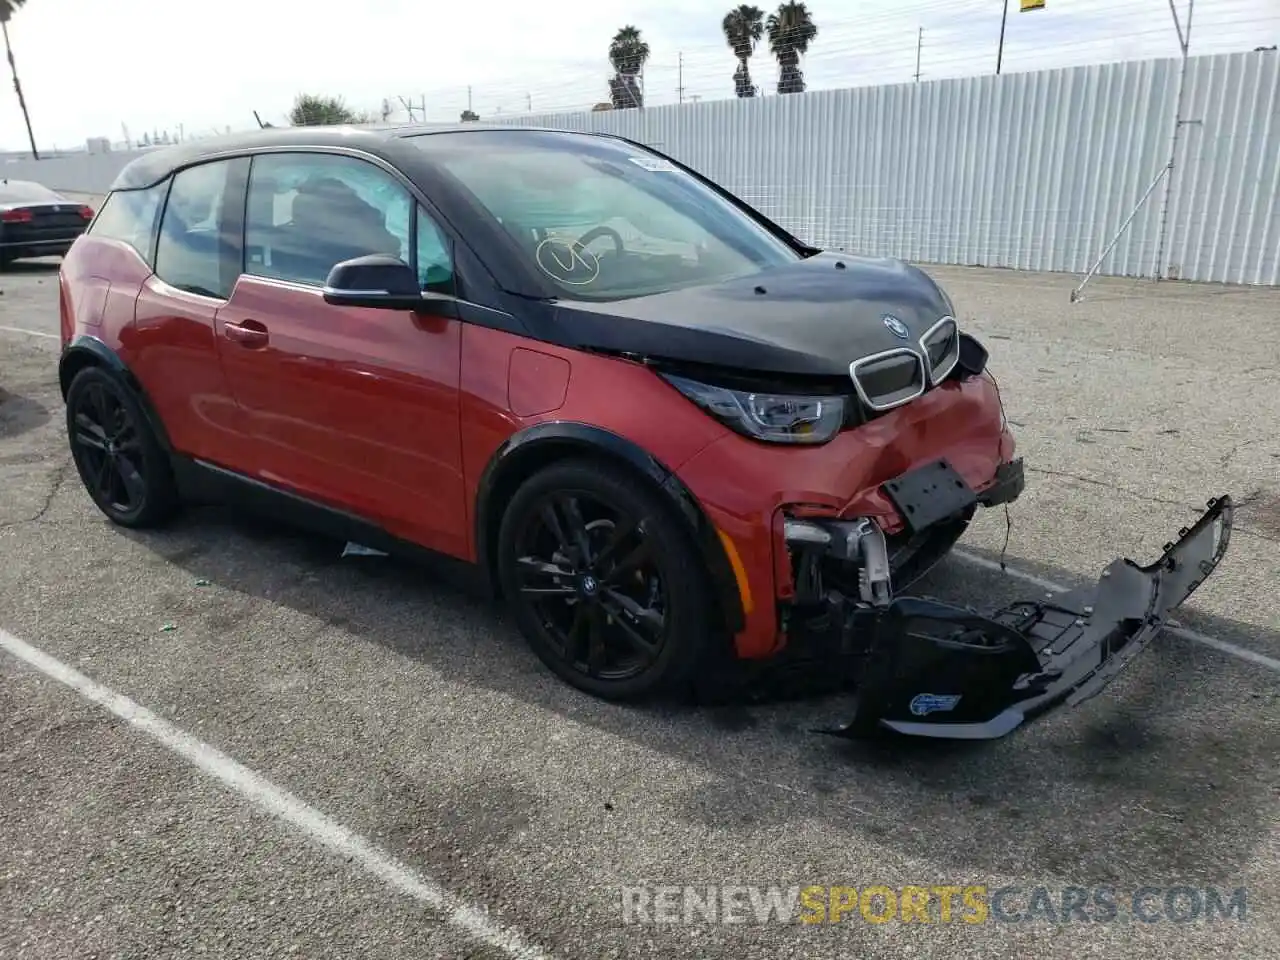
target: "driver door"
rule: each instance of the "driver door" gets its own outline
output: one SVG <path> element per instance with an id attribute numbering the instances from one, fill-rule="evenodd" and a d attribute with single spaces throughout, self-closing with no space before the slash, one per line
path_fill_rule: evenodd
<path id="1" fill-rule="evenodd" d="M 273 153 L 254 157 L 249 176 L 245 231 L 245 268 L 231 296 L 216 318 L 220 350 L 230 386 L 259 451 L 255 478 L 376 522 L 391 533 L 451 555 L 465 554 L 467 541 L 461 459 L 459 382 L 460 324 L 454 319 L 326 304 L 320 292 L 331 267 L 342 260 L 373 253 L 393 253 L 416 267 L 424 285 L 452 290 L 452 248 L 446 236 L 397 179 L 364 159 L 322 153 Z"/>

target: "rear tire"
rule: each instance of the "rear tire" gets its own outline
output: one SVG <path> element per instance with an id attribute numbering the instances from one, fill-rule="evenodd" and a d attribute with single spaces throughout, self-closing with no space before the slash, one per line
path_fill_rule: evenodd
<path id="1" fill-rule="evenodd" d="M 499 531 L 497 550 L 498 572 L 503 594 L 512 607 L 521 633 L 544 664 L 568 684 L 602 699 L 619 701 L 664 694 L 685 693 L 709 643 L 714 621 L 709 580 L 697 549 L 661 497 L 623 469 L 593 459 L 557 462 L 528 478 L 508 503 Z"/>
<path id="2" fill-rule="evenodd" d="M 72 456 L 84 487 L 99 510 L 114 523 L 131 529 L 159 526 L 171 518 L 180 504 L 169 461 L 139 401 L 119 378 L 100 367 L 90 366 L 77 373 L 68 388 L 66 404 L 67 434 Z"/>

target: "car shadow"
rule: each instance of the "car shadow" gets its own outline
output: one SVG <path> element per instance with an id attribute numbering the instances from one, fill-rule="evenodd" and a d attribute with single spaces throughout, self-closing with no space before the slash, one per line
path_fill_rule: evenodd
<path id="1" fill-rule="evenodd" d="M 717 706 L 607 704 L 552 681 L 500 611 L 392 557 L 340 557 L 343 545 L 223 508 L 194 509 L 165 533 L 124 533 L 189 574 L 296 611 L 429 666 L 451 680 L 501 692 L 697 766 L 712 775 L 693 786 L 671 812 L 695 824 L 827 821 L 836 838 L 850 831 L 955 872 L 985 870 L 1006 875 L 1069 875 L 1073 883 L 1218 883 L 1240 871 L 1273 829 L 1276 796 L 1280 683 L 1267 671 L 1181 640 L 1157 643 L 1100 697 L 1074 710 L 1064 708 L 998 742 L 966 743 L 897 739 L 855 743 L 810 732 L 844 715 L 848 699 L 832 695 L 792 696 Z M 990 608 L 1040 592 L 995 572 L 949 557 L 914 592 Z M 1010 564 L 1067 587 L 1080 582 L 1068 572 L 1010 556 Z M 1225 640 L 1242 635 L 1234 622 L 1201 614 L 1196 627 Z M 765 806 L 742 786 L 744 771 L 757 783 L 776 789 L 776 801 Z M 223 631 L 249 612 L 209 615 L 206 628 Z M 456 630 L 422 630 L 425 623 L 467 625 Z"/>
<path id="2" fill-rule="evenodd" d="M 32 398 L 9 393 L 0 387 L 0 437 L 13 438 L 45 425 L 50 420 L 51 415 L 47 407 Z"/>

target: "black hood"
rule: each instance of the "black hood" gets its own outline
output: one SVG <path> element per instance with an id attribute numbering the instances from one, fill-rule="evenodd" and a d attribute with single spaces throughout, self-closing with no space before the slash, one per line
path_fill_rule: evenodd
<path id="1" fill-rule="evenodd" d="M 558 318 L 577 346 L 763 373 L 826 377 L 847 376 L 850 362 L 868 355 L 917 343 L 921 336 L 952 309 L 936 283 L 923 271 L 901 261 L 825 253 L 738 280 L 607 303 L 562 303 L 557 309 Z M 891 328 L 900 324 L 906 328 L 906 338 L 895 334 Z"/>

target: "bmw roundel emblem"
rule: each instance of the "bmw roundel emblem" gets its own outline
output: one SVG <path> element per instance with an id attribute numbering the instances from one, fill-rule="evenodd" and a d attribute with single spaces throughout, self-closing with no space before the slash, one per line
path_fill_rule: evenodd
<path id="1" fill-rule="evenodd" d="M 909 337 L 909 331 L 905 324 L 897 318 L 891 315 L 886 315 L 881 319 L 887 329 L 897 337 L 904 340 Z"/>

